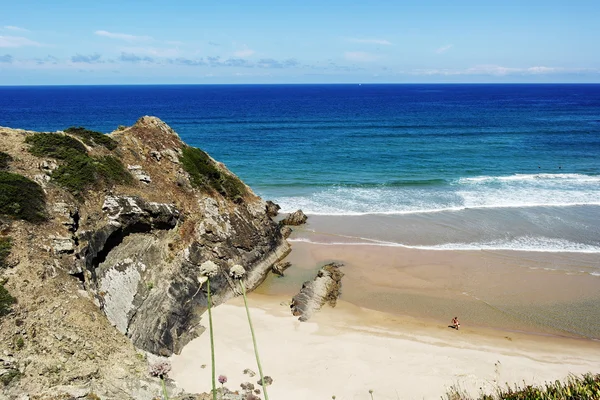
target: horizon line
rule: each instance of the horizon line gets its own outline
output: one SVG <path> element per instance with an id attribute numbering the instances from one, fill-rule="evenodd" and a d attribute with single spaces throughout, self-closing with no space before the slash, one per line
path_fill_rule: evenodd
<path id="1" fill-rule="evenodd" d="M 499 86 L 506 85 L 536 85 L 540 86 L 547 85 L 600 85 L 600 82 L 394 82 L 374 83 L 352 82 L 312 83 L 308 82 L 304 83 L 287 83 L 283 82 L 281 83 L 105 83 L 87 84 L 83 83 L 63 84 L 0 84 L 0 88 L 15 87 L 85 87 L 94 86 L 98 87 L 103 86 L 281 86 L 285 85 L 292 86 L 341 85 L 373 86 L 390 85 L 495 85 Z"/>

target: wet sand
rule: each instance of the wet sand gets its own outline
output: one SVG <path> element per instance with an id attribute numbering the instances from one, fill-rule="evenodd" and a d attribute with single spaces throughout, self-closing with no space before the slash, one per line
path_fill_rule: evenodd
<path id="1" fill-rule="evenodd" d="M 581 338 L 600 339 L 600 277 L 591 275 L 587 272 L 590 266 L 597 268 L 600 264 L 597 254 L 546 253 L 495 251 L 436 251 L 372 245 L 330 245 L 292 242 L 293 251 L 286 259 L 293 264 L 284 277 L 270 276 L 256 293 L 292 297 L 299 289 L 304 281 L 312 279 L 320 266 L 329 261 L 343 262 L 345 266 L 341 299 L 357 306 L 427 320 L 436 325 L 447 323 L 456 315 L 464 325 Z"/>

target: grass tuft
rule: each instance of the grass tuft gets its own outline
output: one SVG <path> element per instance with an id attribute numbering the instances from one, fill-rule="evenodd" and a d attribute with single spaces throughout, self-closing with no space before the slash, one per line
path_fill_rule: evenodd
<path id="1" fill-rule="evenodd" d="M 114 150 L 117 146 L 117 142 L 108 136 L 100 132 L 89 130 L 83 127 L 69 127 L 64 132 L 75 135 L 81 138 L 83 142 L 90 146 L 102 145 L 109 150 Z"/>
<path id="2" fill-rule="evenodd" d="M 564 400 L 596 400 L 600 399 L 600 374 L 586 374 L 582 376 L 569 376 L 564 383 L 558 380 L 540 386 L 526 385 L 522 387 L 515 386 L 515 387 L 498 388 L 495 394 L 481 394 L 478 399 L 483 400 L 553 400 L 557 399 Z M 472 399 L 465 392 L 456 387 L 452 387 L 446 394 L 446 399 L 451 400 L 465 400 Z"/>
<path id="3" fill-rule="evenodd" d="M 16 174 L 3 171 L 0 171 L 0 215 L 5 215 L 31 222 L 40 222 L 46 220 L 45 206 L 46 202 L 45 195 L 41 187 L 35 182 L 23 176 Z"/>
<path id="4" fill-rule="evenodd" d="M 12 296 L 4 286 L 1 282 L 0 285 L 0 316 L 3 316 L 9 313 L 11 309 L 11 306 L 16 303 L 16 299 Z"/>
<path id="5" fill-rule="evenodd" d="M 10 237 L 6 236 L 7 237 L 0 237 L 0 269 L 6 268 L 7 266 L 6 261 L 9 257 L 12 245 L 12 241 Z"/>
<path id="6" fill-rule="evenodd" d="M 219 193 L 230 200 L 237 201 L 246 194 L 246 189 L 243 183 L 237 178 L 227 173 L 221 171 L 205 152 L 197 148 L 185 146 L 182 150 L 182 155 L 180 158 L 183 167 L 190 176 L 191 182 L 194 187 L 208 191 L 215 191 Z"/>
<path id="7" fill-rule="evenodd" d="M 0 170 L 4 170 L 8 169 L 9 165 L 10 162 L 13 161 L 13 158 L 8 154 L 0 151 Z"/>

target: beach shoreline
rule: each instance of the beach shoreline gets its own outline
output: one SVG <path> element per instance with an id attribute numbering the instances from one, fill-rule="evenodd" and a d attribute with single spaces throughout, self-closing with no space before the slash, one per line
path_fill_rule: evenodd
<path id="1" fill-rule="evenodd" d="M 291 237 L 293 250 L 285 260 L 293 263 L 283 277 L 271 275 L 249 298 L 264 369 L 275 381 L 269 392 L 271 397 L 298 400 L 322 398 L 351 399 L 368 399 L 371 388 L 377 399 L 438 399 L 454 386 L 475 395 L 482 391 L 492 392 L 499 386 L 519 384 L 539 384 L 577 374 L 596 371 L 600 361 L 600 330 L 595 315 L 600 294 L 600 279 L 577 269 L 584 264 L 596 268 L 597 255 L 493 251 L 438 251 L 379 245 L 365 241 L 364 245 L 340 244 L 338 238 L 311 231 L 309 226 L 295 230 Z M 251 341 L 241 299 L 237 298 L 214 309 L 217 373 L 228 375 L 228 387 L 235 391 L 243 381 L 256 384 L 257 377 L 251 378 L 242 373 L 247 367 L 256 371 Z M 330 261 L 343 262 L 342 294 L 335 308 L 325 307 L 304 324 L 291 315 L 288 305 L 304 281 L 312 280 L 320 267 Z M 172 357 L 173 369 L 172 377 L 185 391 L 210 392 L 210 355 L 208 335 L 204 334 L 187 345 L 180 354 Z M 459 331 L 452 329 L 449 322 L 457 315 L 462 325 Z"/>

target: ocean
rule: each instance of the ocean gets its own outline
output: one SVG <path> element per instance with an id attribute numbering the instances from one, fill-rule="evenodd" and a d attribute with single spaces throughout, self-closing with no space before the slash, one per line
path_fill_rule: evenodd
<path id="1" fill-rule="evenodd" d="M 280 204 L 284 213 L 302 209 L 310 218 L 309 231 L 326 234 L 326 243 L 364 243 L 438 250 L 519 250 L 542 252 L 600 253 L 600 85 L 440 85 L 220 85 L 0 87 L 0 126 L 45 131 L 61 130 L 74 125 L 109 133 L 121 125 L 130 125 L 143 115 L 155 115 L 174 128 L 186 143 L 202 148 L 242 178 L 257 194 Z M 293 240 L 313 240 L 308 235 Z M 600 276 L 595 268 L 588 273 Z"/>

